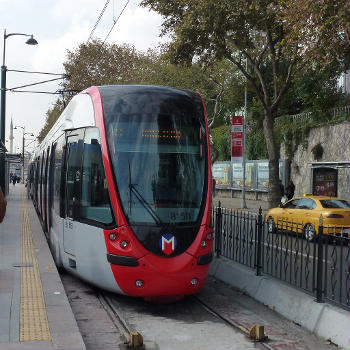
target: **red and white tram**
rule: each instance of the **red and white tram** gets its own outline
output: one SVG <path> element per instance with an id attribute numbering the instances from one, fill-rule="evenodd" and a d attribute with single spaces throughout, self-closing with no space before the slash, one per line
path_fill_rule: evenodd
<path id="1" fill-rule="evenodd" d="M 198 292 L 202 287 L 207 276 L 212 255 L 213 234 L 210 215 L 211 207 L 211 173 L 207 122 L 203 101 L 198 93 L 158 86 L 114 85 L 89 88 L 74 97 L 41 144 L 34 157 L 29 170 L 29 189 L 57 265 L 104 289 L 123 294 L 148 298 L 167 297 L 177 297 Z"/>

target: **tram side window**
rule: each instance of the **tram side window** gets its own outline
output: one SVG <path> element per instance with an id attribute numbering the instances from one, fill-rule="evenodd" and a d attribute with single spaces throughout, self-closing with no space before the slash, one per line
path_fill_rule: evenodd
<path id="1" fill-rule="evenodd" d="M 87 128 L 85 132 L 84 143 L 83 169 L 82 174 L 81 211 L 80 214 L 81 219 L 91 220 L 106 225 L 110 225 L 114 223 L 114 220 L 111 208 L 107 183 L 102 157 L 99 130 L 96 128 Z"/>
<path id="2" fill-rule="evenodd" d="M 54 209 L 57 215 L 60 215 L 60 196 L 61 190 L 60 192 L 61 184 L 61 178 L 62 164 L 63 148 L 65 144 L 65 137 L 63 134 L 57 141 L 55 149 L 55 155 L 54 172 L 53 179 L 54 177 L 53 199 L 54 199 L 53 204 Z"/>

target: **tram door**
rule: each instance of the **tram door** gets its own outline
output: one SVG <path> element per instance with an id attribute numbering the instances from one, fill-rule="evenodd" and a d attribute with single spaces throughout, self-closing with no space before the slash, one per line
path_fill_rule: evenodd
<path id="1" fill-rule="evenodd" d="M 67 145 L 66 150 L 67 154 L 66 161 L 66 210 L 63 229 L 64 235 L 63 244 L 65 252 L 70 254 L 75 255 L 75 236 L 74 231 L 76 224 L 74 220 L 77 214 L 76 211 L 80 208 L 81 190 L 81 181 L 82 175 L 81 171 L 83 151 L 83 145 L 84 129 L 78 129 L 70 132 L 67 137 Z"/>

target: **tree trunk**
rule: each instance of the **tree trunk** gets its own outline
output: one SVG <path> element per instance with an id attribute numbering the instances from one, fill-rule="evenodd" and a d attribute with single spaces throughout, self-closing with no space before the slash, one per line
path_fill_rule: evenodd
<path id="1" fill-rule="evenodd" d="M 211 163 L 213 165 L 217 159 L 218 159 L 219 155 L 218 151 L 215 149 L 213 145 L 210 145 L 210 149 Z"/>
<path id="2" fill-rule="evenodd" d="M 275 207 L 279 205 L 281 198 L 280 194 L 279 175 L 279 151 L 276 144 L 274 136 L 274 116 L 271 111 L 265 111 L 265 117 L 263 123 L 264 131 L 267 147 L 269 158 L 269 175 L 268 198 L 268 202 L 269 208 Z"/>

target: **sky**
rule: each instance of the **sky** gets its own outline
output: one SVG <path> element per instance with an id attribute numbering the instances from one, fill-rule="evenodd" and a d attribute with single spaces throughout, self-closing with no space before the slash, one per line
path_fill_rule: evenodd
<path id="1" fill-rule="evenodd" d="M 87 41 L 94 26 L 107 0 L 0 0 L 0 35 L 1 63 L 3 58 L 3 47 L 4 29 L 7 34 L 14 33 L 33 34 L 39 45 L 25 45 L 27 38 L 23 36 L 11 36 L 6 39 L 6 45 L 5 64 L 8 70 L 20 70 L 59 73 L 63 73 L 63 63 L 66 59 L 67 50 L 74 50 L 82 43 Z M 159 38 L 162 20 L 160 15 L 139 6 L 140 0 L 135 0 L 110 0 L 108 5 L 92 37 L 104 40 L 112 26 L 115 19 L 117 19 L 125 5 L 127 5 L 108 38 L 106 42 L 120 44 L 125 43 L 135 46 L 136 50 L 145 51 L 149 48 L 155 48 L 160 42 L 164 42 L 166 38 Z M 37 136 L 45 124 L 46 112 L 53 104 L 58 95 L 30 93 L 19 93 L 7 91 L 6 96 L 6 146 L 10 152 L 9 134 L 11 117 L 15 126 L 25 127 L 26 151 L 31 151 L 35 145 L 29 132 Z M 35 74 L 19 73 L 7 71 L 6 85 L 8 89 L 49 79 L 55 77 Z M 25 88 L 27 90 L 54 92 L 61 88 L 58 81 Z M 21 153 L 22 145 L 23 129 L 17 128 L 14 132 L 14 153 Z"/>

